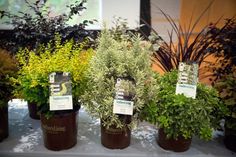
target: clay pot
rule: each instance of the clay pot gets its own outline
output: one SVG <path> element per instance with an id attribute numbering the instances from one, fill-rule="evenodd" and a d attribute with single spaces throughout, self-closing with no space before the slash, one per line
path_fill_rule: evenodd
<path id="1" fill-rule="evenodd" d="M 188 150 L 191 144 L 192 139 L 190 138 L 191 139 L 186 139 L 182 136 L 180 136 L 176 139 L 171 138 L 167 138 L 167 137 L 163 129 L 159 129 L 158 134 L 157 142 L 159 146 L 166 150 L 170 150 L 176 152 L 183 152 Z"/>
<path id="2" fill-rule="evenodd" d="M 38 108 L 36 103 L 29 103 L 28 101 L 28 107 L 29 115 L 32 119 L 39 120 L 40 118 L 40 114 L 38 112 Z"/>
<path id="3" fill-rule="evenodd" d="M 232 151 L 236 152 L 236 130 L 229 128 L 226 126 L 225 127 L 225 132 L 224 143 L 227 149 L 231 150 Z M 225 120 L 229 120 L 232 122 L 230 123 L 235 122 L 236 125 L 236 119 L 234 118 L 230 118 L 232 119 L 227 119 Z"/>
<path id="4" fill-rule="evenodd" d="M 123 149 L 129 146 L 130 145 L 131 137 L 131 130 L 126 126 L 123 128 L 117 128 L 116 126 L 112 126 L 108 128 L 104 127 L 102 124 L 103 123 L 101 119 L 101 141 L 101 142 L 104 147 L 111 149 Z M 125 116 L 121 116 L 122 121 L 123 119 L 128 125 L 131 121 L 131 116 L 129 116 L 123 115 Z"/>
<path id="5" fill-rule="evenodd" d="M 8 137 L 9 133 L 8 122 L 8 106 L 3 106 L 5 107 L 0 107 L 0 142 L 3 140 Z"/>
<path id="6" fill-rule="evenodd" d="M 77 111 L 72 111 L 68 113 L 56 114 L 52 116 L 54 117 L 49 118 L 49 119 L 45 117 L 45 114 L 41 114 L 41 126 L 43 133 L 44 144 L 47 149 L 57 151 L 72 148 L 77 142 Z"/>

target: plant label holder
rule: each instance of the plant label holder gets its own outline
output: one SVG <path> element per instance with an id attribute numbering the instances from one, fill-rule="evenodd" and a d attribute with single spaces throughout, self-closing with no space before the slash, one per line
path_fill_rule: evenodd
<path id="1" fill-rule="evenodd" d="M 72 92 L 71 80 L 71 76 L 70 73 L 66 72 L 54 72 L 50 74 L 49 74 L 50 92 L 50 96 L 49 101 L 50 105 L 50 111 L 61 110 L 68 110 L 73 109 Z"/>
<path id="2" fill-rule="evenodd" d="M 132 96 L 131 92 L 123 87 L 123 84 L 131 85 L 132 87 L 133 83 L 131 80 L 122 78 L 117 78 L 117 81 L 115 86 L 116 92 L 115 98 L 113 104 L 113 113 L 118 114 L 129 115 L 133 115 L 133 106 L 134 102 L 132 100 L 133 96 Z"/>
<path id="3" fill-rule="evenodd" d="M 176 85 L 176 94 L 183 94 L 187 97 L 190 97 L 194 99 L 196 98 L 196 92 L 198 80 L 198 64 L 194 63 L 188 63 L 180 62 L 179 65 L 178 77 L 178 81 Z"/>

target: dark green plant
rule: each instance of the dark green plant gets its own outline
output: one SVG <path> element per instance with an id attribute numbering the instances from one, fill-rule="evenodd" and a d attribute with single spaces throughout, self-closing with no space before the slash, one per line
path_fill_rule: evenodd
<path id="1" fill-rule="evenodd" d="M 157 80 L 158 84 L 160 85 L 159 92 L 157 92 L 157 97 L 158 101 L 150 103 L 147 107 L 144 108 L 144 115 L 146 116 L 146 120 L 156 125 L 160 128 L 163 128 L 168 137 L 177 138 L 178 136 L 182 136 L 186 138 L 190 138 L 196 135 L 203 139 L 207 140 L 211 139 L 213 130 L 219 127 L 220 121 L 223 116 L 227 113 L 227 110 L 220 100 L 217 92 L 214 88 L 201 84 L 197 84 L 197 94 L 196 99 L 189 98 L 181 94 L 175 94 L 176 85 L 177 81 L 177 71 L 172 71 L 166 73 Z"/>
<path id="2" fill-rule="evenodd" d="M 0 108 L 7 105 L 8 101 L 12 98 L 12 92 L 14 88 L 13 89 L 13 84 L 10 79 L 12 77 L 16 77 L 17 67 L 16 61 L 7 51 L 0 49 L 0 90 Z"/>
<path id="3" fill-rule="evenodd" d="M 216 59 L 215 63 L 210 64 L 209 69 L 213 74 L 214 78 L 210 81 L 213 81 L 213 85 L 219 79 L 221 79 L 221 77 L 226 77 L 223 75 L 226 75 L 234 73 L 234 68 L 231 67 L 236 65 L 236 19 L 235 17 L 228 19 L 226 19 L 224 25 L 220 28 L 219 28 L 214 25 L 211 26 L 211 31 L 208 33 L 215 34 L 219 34 L 220 31 L 220 35 L 215 38 L 215 47 L 214 51 L 215 51 L 214 55 Z"/>
<path id="4" fill-rule="evenodd" d="M 20 65 L 20 69 L 18 73 L 18 77 L 15 79 L 13 79 L 16 87 L 15 93 L 19 96 L 30 102 L 36 103 L 41 109 L 43 113 L 49 113 L 49 80 L 48 78 L 50 73 L 59 71 L 71 73 L 73 104 L 75 107 L 78 106 L 78 102 L 80 95 L 82 95 L 85 90 L 85 86 L 86 82 L 85 76 L 89 61 L 93 54 L 93 49 L 89 49 L 85 50 L 82 44 L 80 45 L 76 44 L 71 40 L 61 44 L 61 39 L 57 36 L 55 39 L 55 43 L 54 47 L 50 42 L 46 47 L 41 46 L 37 53 L 31 50 L 25 49 L 18 52 L 17 57 Z"/>
<path id="5" fill-rule="evenodd" d="M 236 127 L 235 120 L 230 120 L 231 118 L 236 119 L 236 66 L 234 66 L 230 68 L 232 68 L 232 72 L 223 76 L 222 76 L 215 82 L 214 86 L 219 92 L 222 99 L 224 103 L 227 107 L 229 109 L 230 113 L 228 117 L 226 117 L 226 125 L 228 128 L 232 128 L 236 130 Z"/>
<path id="6" fill-rule="evenodd" d="M 225 29 L 221 33 L 215 40 L 215 44 L 218 48 L 215 54 L 216 62 L 209 65 L 209 71 L 211 71 L 213 76 L 211 80 L 212 81 L 212 85 L 219 91 L 219 94 L 225 105 L 226 105 L 230 112 L 229 116 L 226 117 L 226 125 L 228 128 L 232 128 L 236 130 L 236 126 L 235 121 L 230 119 L 236 119 L 236 21 L 235 17 L 230 19 L 226 19 L 225 23 L 222 27 Z M 221 29 L 217 27 L 213 26 L 212 27 L 210 34 L 215 34 L 222 30 Z"/>
<path id="7" fill-rule="evenodd" d="M 67 25 L 67 21 L 71 19 L 73 15 L 80 15 L 82 11 L 86 11 L 86 7 L 84 5 L 86 2 L 86 0 L 83 0 L 74 4 L 66 5 L 69 9 L 69 13 L 56 16 L 50 18 L 50 12 L 48 8 L 45 3 L 41 3 L 41 0 L 38 0 L 33 3 L 28 2 L 28 0 L 24 0 L 27 6 L 31 13 L 32 14 L 21 12 L 19 12 L 19 15 L 12 14 L 11 12 L 5 11 L 0 11 L 0 17 L 2 18 L 6 17 L 10 19 L 9 24 L 13 25 L 14 29 L 13 30 L 13 36 L 8 39 L 3 38 L 1 42 L 1 46 L 9 49 L 15 52 L 21 47 L 27 47 L 28 49 L 32 49 L 36 48 L 41 44 L 45 44 L 54 39 L 55 34 L 60 34 L 63 42 L 72 38 L 77 42 L 83 42 L 85 37 L 90 37 L 89 39 L 95 38 L 92 31 L 85 30 L 85 28 L 89 23 L 93 23 L 93 21 L 85 20 L 77 25 L 71 26 Z"/>

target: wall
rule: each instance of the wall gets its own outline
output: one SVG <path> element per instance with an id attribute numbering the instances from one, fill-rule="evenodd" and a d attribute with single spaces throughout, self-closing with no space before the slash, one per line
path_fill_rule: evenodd
<path id="1" fill-rule="evenodd" d="M 180 25 L 188 25 L 190 22 L 192 17 L 192 23 L 197 20 L 197 19 L 207 6 L 212 2 L 212 4 L 203 16 L 199 22 L 194 32 L 198 32 L 206 25 L 213 22 L 214 23 L 220 19 L 221 18 L 223 19 L 219 21 L 218 26 L 222 26 L 224 23 L 224 19 L 226 18 L 230 18 L 236 15 L 236 0 L 213 0 L 215 1 L 209 0 L 181 0 Z"/>
<path id="2" fill-rule="evenodd" d="M 171 16 L 174 21 L 175 21 L 177 25 L 179 24 L 180 16 L 180 1 L 182 0 L 152 0 L 150 1 L 151 5 L 151 24 L 152 26 L 159 34 L 164 40 L 169 41 L 168 35 L 168 31 L 171 31 L 171 27 L 169 24 L 169 23 L 161 13 L 158 8 L 160 8 L 166 13 Z"/>

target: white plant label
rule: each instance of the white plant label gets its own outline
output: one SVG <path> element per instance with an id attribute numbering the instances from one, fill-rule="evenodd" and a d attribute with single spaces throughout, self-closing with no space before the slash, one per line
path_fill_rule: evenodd
<path id="1" fill-rule="evenodd" d="M 118 78 L 115 86 L 116 92 L 116 93 L 113 104 L 113 113 L 118 114 L 129 115 L 133 115 L 133 108 L 134 102 L 132 101 L 134 84 L 132 83 L 134 82 L 128 79 Z"/>
<path id="2" fill-rule="evenodd" d="M 49 106 L 51 111 L 60 110 L 66 110 L 73 109 L 72 93 L 71 78 L 70 73 L 66 72 L 54 72 L 49 75 L 50 91 Z"/>
<path id="3" fill-rule="evenodd" d="M 198 64 L 194 63 L 190 64 L 185 64 L 187 63 L 180 62 L 179 66 L 178 77 L 178 81 L 176 85 L 176 94 L 184 94 L 186 97 L 190 97 L 194 99 L 196 98 L 196 94 L 198 79 Z"/>
<path id="4" fill-rule="evenodd" d="M 73 109 L 73 107 L 72 96 L 50 96 L 50 109 L 51 111 L 56 110 L 64 110 Z"/>
<path id="5" fill-rule="evenodd" d="M 133 101 L 128 101 L 124 100 L 114 99 L 113 108 L 113 113 L 120 114 L 129 115 L 133 115 Z"/>

